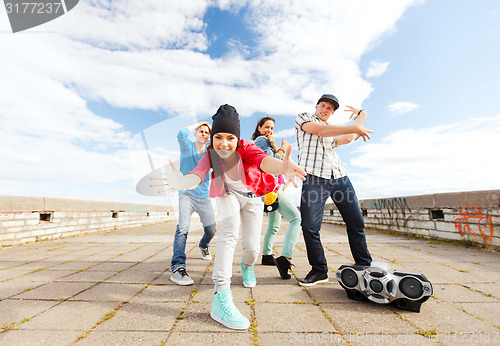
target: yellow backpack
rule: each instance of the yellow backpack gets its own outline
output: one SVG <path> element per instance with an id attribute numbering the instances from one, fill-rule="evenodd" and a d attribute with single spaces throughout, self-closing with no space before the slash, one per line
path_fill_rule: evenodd
<path id="1" fill-rule="evenodd" d="M 277 192 L 269 192 L 263 196 L 264 204 L 264 212 L 266 212 L 266 213 L 275 211 L 278 207 L 279 203 L 278 200 L 278 196 Z"/>

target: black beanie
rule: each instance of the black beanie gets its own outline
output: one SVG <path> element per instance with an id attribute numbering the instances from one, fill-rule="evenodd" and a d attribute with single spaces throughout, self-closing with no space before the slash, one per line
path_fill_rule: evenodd
<path id="1" fill-rule="evenodd" d="M 230 105 L 226 104 L 220 106 L 216 113 L 212 117 L 213 121 L 212 126 L 210 137 L 212 138 L 214 134 L 221 132 L 230 133 L 236 136 L 239 141 L 240 137 L 240 125 L 239 116 L 235 108 Z"/>

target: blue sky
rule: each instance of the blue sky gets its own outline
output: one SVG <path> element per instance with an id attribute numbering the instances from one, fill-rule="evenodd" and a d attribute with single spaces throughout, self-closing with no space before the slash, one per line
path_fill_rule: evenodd
<path id="1" fill-rule="evenodd" d="M 343 111 L 346 105 L 365 108 L 369 113 L 364 126 L 374 131 L 370 142 L 357 142 L 337 149 L 360 198 L 375 198 L 446 192 L 498 189 L 500 110 L 500 26 L 498 2 L 394 0 L 378 1 L 265 1 L 195 0 L 187 2 L 127 1 L 82 1 L 69 13 L 47 24 L 15 34 L 11 33 L 6 13 L 0 9 L 0 137 L 1 153 L 0 187 L 3 195 L 38 196 L 139 203 L 167 204 L 176 203 L 169 197 L 145 197 L 134 192 L 137 181 L 151 170 L 142 139 L 144 133 L 156 168 L 178 157 L 175 134 L 182 127 L 200 120 L 209 120 L 220 104 L 229 103 L 237 108 L 241 116 L 242 138 L 249 139 L 257 121 L 263 115 L 275 116 L 277 137 L 284 137 L 295 146 L 293 131 L 294 117 L 302 111 L 312 112 L 321 93 L 333 93 L 340 99 L 341 107 L 330 120 L 335 124 L 350 123 Z M 289 193 L 297 197 L 298 189 L 291 189 Z"/>

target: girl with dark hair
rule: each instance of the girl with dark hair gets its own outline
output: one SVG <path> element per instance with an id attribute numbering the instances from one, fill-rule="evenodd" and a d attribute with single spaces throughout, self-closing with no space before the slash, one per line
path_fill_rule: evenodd
<path id="1" fill-rule="evenodd" d="M 281 188 L 277 191 L 278 197 L 278 206 L 276 210 L 268 212 L 268 225 L 264 239 L 262 261 L 262 265 L 276 265 L 282 279 L 289 279 L 292 277 L 288 272 L 292 265 L 290 261 L 292 259 L 295 246 L 300 230 L 301 219 L 300 214 L 290 197 L 285 194 Z M 275 139 L 273 135 L 274 131 L 275 120 L 270 117 L 263 117 L 257 124 L 255 131 L 252 137 L 256 146 L 260 147 L 264 152 L 274 158 L 283 159 L 284 148 L 288 147 L 288 142 L 284 139 L 282 139 L 281 147 L 278 149 L 275 143 Z M 289 223 L 289 226 L 285 237 L 281 255 L 275 259 L 272 254 L 272 249 L 276 234 L 280 227 L 282 214 Z M 277 175 L 278 182 L 282 187 L 284 183 L 282 175 Z"/>
<path id="2" fill-rule="evenodd" d="M 267 116 L 260 119 L 257 124 L 254 132 L 252 135 L 252 139 L 254 142 L 256 138 L 262 135 L 260 128 L 264 126 L 264 125 L 267 121 L 271 121 L 274 127 L 275 120 L 274 118 Z"/>
<path id="3" fill-rule="evenodd" d="M 240 120 L 235 108 L 229 105 L 222 105 L 212 118 L 211 143 L 205 155 L 201 158 L 197 167 L 184 176 L 175 167 L 172 162 L 173 174 L 154 179 L 164 180 L 159 184 L 152 184 L 151 186 L 163 185 L 166 187 L 157 191 L 191 189 L 199 185 L 209 170 L 212 169 L 209 196 L 215 198 L 222 227 L 218 234 L 218 238 L 212 278 L 215 285 L 215 292 L 211 309 L 211 317 L 225 326 L 234 329 L 247 329 L 250 325 L 249 320 L 241 314 L 234 304 L 230 287 L 232 272 L 232 266 L 235 249 L 238 239 L 240 224 L 242 229 L 242 250 L 241 266 L 243 277 L 243 286 L 252 288 L 257 284 L 253 268 L 257 260 L 260 249 L 260 238 L 263 214 L 263 203 L 260 197 L 268 193 L 276 190 L 279 186 L 272 174 L 284 174 L 296 187 L 295 176 L 303 180 L 306 172 L 290 159 L 291 145 L 287 147 L 284 159 L 280 160 L 270 157 L 252 143 L 240 139 Z"/>

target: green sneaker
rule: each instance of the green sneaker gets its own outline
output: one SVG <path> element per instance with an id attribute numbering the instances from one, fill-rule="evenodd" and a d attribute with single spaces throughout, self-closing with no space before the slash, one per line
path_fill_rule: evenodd
<path id="1" fill-rule="evenodd" d="M 250 288 L 251 287 L 255 287 L 256 283 L 256 278 L 254 272 L 253 266 L 248 266 L 247 268 L 243 268 L 243 264 L 241 263 L 240 263 L 242 271 L 243 277 L 243 283 L 244 287 Z"/>
<path id="2" fill-rule="evenodd" d="M 250 323 L 248 319 L 240 313 L 236 306 L 234 305 L 232 293 L 230 289 L 227 289 L 220 292 L 215 293 L 212 304 L 211 313 L 211 317 L 216 321 L 231 329 L 249 329 Z"/>

